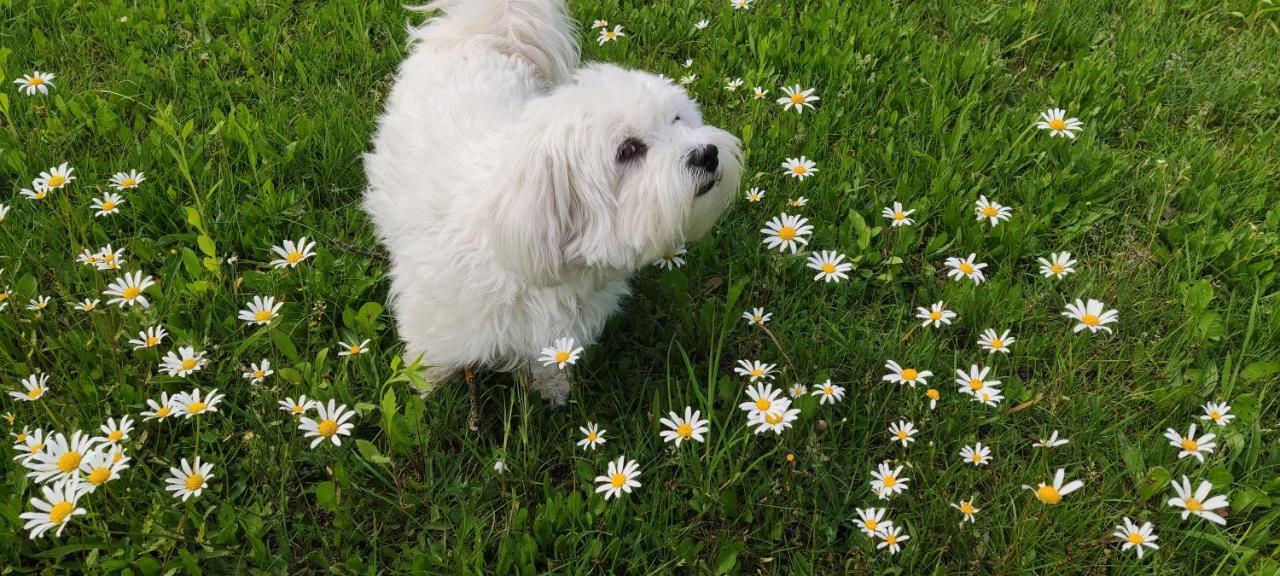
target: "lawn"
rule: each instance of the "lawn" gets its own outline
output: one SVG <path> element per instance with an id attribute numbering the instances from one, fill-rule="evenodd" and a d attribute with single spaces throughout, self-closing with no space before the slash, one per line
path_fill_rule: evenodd
<path id="1" fill-rule="evenodd" d="M 22 380 L 43 372 L 47 392 L 35 401 L 0 398 L 0 430 L 95 435 L 108 419 L 135 421 L 123 448 L 129 466 L 78 501 L 86 512 L 34 540 L 22 526 L 42 486 L 11 456 L 0 460 L 0 574 L 744 573 L 1280 575 L 1280 448 L 1276 448 L 1280 365 L 1280 9 L 1268 0 L 868 2 L 757 0 L 737 11 L 729 0 L 571 1 L 587 57 L 683 78 L 709 121 L 743 138 L 744 189 L 710 236 L 688 246 L 683 267 L 640 271 L 624 310 L 569 371 L 576 385 L 567 408 L 553 409 L 507 374 L 480 373 L 481 429 L 469 432 L 466 388 L 444 386 L 420 400 L 421 368 L 404 357 L 390 311 L 384 309 L 387 264 L 359 204 L 365 180 L 360 160 L 405 47 L 405 25 L 425 19 L 396 0 L 0 0 L 0 166 L 7 212 L 0 223 L 0 388 L 25 396 Z M 774 387 L 831 383 L 846 389 L 838 403 L 797 396 L 798 419 L 783 433 L 754 434 L 743 409 L 748 381 L 733 371 L 740 359 L 776 364 Z M 313 443 L 277 402 L 301 394 L 356 410 L 342 446 Z M 224 396 L 214 411 L 143 422 L 149 399 L 215 387 Z M 1167 504 L 1184 475 L 1228 499 L 1222 526 Z M 810 219 L 809 245 L 795 254 L 767 249 L 760 228 L 782 212 Z M 690 405 L 710 421 L 705 442 L 665 443 L 659 419 Z M 641 487 L 606 501 L 592 480 L 621 455 L 639 463 Z M 165 489 L 172 467 L 197 456 L 214 467 L 201 494 L 183 501 Z M 879 506 L 908 539 L 895 555 L 859 530 L 857 510 Z M 1002 382 L 1003 401 L 987 407 L 959 391 L 955 373 L 977 364 Z M 1119 314 L 1110 331 L 1076 331 L 1064 308 L 1077 299 L 1097 299 Z M 845 281 L 820 283 L 806 263 L 810 250 L 836 250 L 854 265 Z M 1205 459 L 1181 458 L 1164 434 L 1192 426 L 1217 436 Z M 136 270 L 155 280 L 143 293 L 150 306 L 108 304 L 110 284 Z M 1111 534 L 1126 519 L 1152 523 L 1159 547 L 1139 557 Z M 885 460 L 909 477 L 908 490 L 882 501 L 871 487 L 872 473 Z M 1030 490 L 1059 470 L 1085 486 L 1048 506 Z M 40 174 L 66 162 L 77 177 L 34 201 L 21 194 Z M 302 237 L 316 241 L 315 254 L 294 267 L 274 267 L 272 247 Z M 1074 139 L 1056 138 L 1034 125 L 1052 107 L 1084 123 Z M 947 258 L 973 255 L 987 266 L 982 284 L 948 279 Z M 237 318 L 256 295 L 284 302 L 275 319 L 261 326 Z M 163 358 L 187 345 L 207 363 L 187 376 L 169 376 Z M 883 382 L 889 360 L 935 374 L 925 386 Z M 1046 279 L 1037 260 L 1066 250 L 1078 261 L 1073 274 Z M 949 326 L 923 327 L 915 311 L 939 301 L 958 315 Z M 55 73 L 49 93 L 27 96 L 13 81 L 35 70 Z M 774 102 L 795 84 L 821 98 L 800 114 Z M 99 270 L 76 259 L 109 245 L 122 251 L 119 269 Z M 997 226 L 974 216 L 980 195 L 1012 209 Z M 989 328 L 1015 337 L 1007 353 L 985 351 L 977 340 Z M 781 163 L 803 155 L 819 169 L 804 180 L 788 177 Z M 1224 426 L 1202 419 L 1207 402 L 1226 402 L 1235 418 Z M 590 451 L 576 445 L 588 422 L 604 428 L 607 442 Z M 168 330 L 158 346 L 137 349 L 128 342 L 151 325 Z M 881 211 L 896 202 L 911 210 L 912 226 L 892 227 Z M 622 26 L 625 36 L 597 46 L 594 19 Z M 991 449 L 988 465 L 967 464 L 959 452 L 977 441 Z M 110 178 L 133 169 L 146 174 L 139 186 L 116 192 Z M 901 420 L 919 429 L 905 448 L 888 431 Z M 125 201 L 103 217 L 91 205 L 110 191 Z M 256 384 L 242 376 L 267 359 L 275 372 Z M 755 306 L 772 314 L 765 330 L 742 319 Z M 1055 430 L 1070 443 L 1053 448 L 1032 446 Z M 979 510 L 970 524 L 952 504 L 970 500 Z M 367 341 L 366 353 L 343 356 L 344 344 Z M 767 191 L 758 203 L 743 198 L 751 187 Z"/>

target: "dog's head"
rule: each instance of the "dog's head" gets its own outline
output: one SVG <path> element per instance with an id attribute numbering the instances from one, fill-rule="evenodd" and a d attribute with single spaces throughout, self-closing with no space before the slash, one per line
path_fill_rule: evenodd
<path id="1" fill-rule="evenodd" d="M 739 140 L 724 130 L 704 125 L 696 103 L 681 88 L 658 76 L 607 65 L 592 65 L 579 70 L 571 82 L 528 103 L 513 131 L 498 176 L 503 188 L 494 210 L 496 251 L 507 267 L 536 283 L 555 282 L 567 268 L 633 271 L 708 230 L 736 192 L 742 167 Z"/>

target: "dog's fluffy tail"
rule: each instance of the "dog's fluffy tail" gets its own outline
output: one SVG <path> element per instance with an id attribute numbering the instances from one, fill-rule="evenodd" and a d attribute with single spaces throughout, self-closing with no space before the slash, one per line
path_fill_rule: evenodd
<path id="1" fill-rule="evenodd" d="M 436 0 L 415 9 L 426 11 L 438 10 L 444 12 L 418 27 L 409 27 L 410 42 L 442 47 L 450 47 L 477 39 L 489 43 L 498 51 L 526 59 L 535 66 L 549 83 L 559 83 L 567 79 L 578 65 L 579 51 L 572 21 L 566 12 L 566 0 Z"/>

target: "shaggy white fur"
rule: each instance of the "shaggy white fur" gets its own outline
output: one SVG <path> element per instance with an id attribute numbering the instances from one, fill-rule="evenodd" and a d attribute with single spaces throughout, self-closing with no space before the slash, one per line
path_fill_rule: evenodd
<path id="1" fill-rule="evenodd" d="M 741 156 L 738 140 L 723 130 L 703 125 L 696 103 L 679 87 L 655 75 L 606 64 L 579 65 L 578 45 L 563 0 L 438 0 L 423 9 L 443 11 L 410 33 L 412 51 L 400 68 L 365 165 L 370 185 L 364 202 L 391 257 L 391 303 L 410 358 L 421 355 L 437 383 L 469 366 L 502 370 L 531 369 L 533 387 L 560 405 L 570 390 L 562 372 L 535 365 L 539 350 L 568 335 L 589 346 L 628 293 L 627 277 L 666 252 L 705 233 L 728 204 L 739 184 Z"/>

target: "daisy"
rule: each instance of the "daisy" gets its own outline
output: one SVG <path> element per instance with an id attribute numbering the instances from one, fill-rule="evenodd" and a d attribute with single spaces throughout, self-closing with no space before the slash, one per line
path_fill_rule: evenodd
<path id="1" fill-rule="evenodd" d="M 51 82 L 55 77 L 54 73 L 41 72 L 36 70 L 31 74 L 23 76 L 13 82 L 18 85 L 18 90 L 26 95 L 31 96 L 37 93 L 44 95 L 48 94 L 49 88 L 55 85 Z"/>
<path id="2" fill-rule="evenodd" d="M 751 3 L 755 0 L 730 0 L 733 7 L 738 10 L 749 10 L 751 7 Z"/>
<path id="3" fill-rule="evenodd" d="M 787 390 L 788 394 L 793 398 L 799 398 L 809 394 L 809 390 L 803 383 L 797 382 L 790 386 Z"/>
<path id="4" fill-rule="evenodd" d="M 1196 438 L 1196 424 L 1192 423 L 1186 436 L 1182 436 L 1173 428 L 1167 429 L 1164 435 L 1174 447 L 1180 448 L 1179 459 L 1189 456 L 1193 456 L 1202 463 L 1204 462 L 1204 455 L 1212 453 L 1216 447 L 1214 440 L 1217 435 L 1209 433 Z"/>
<path id="5" fill-rule="evenodd" d="M 1042 119 L 1034 125 L 1040 129 L 1049 130 L 1050 137 L 1065 137 L 1073 140 L 1077 132 L 1083 129 L 1083 125 L 1077 118 L 1066 118 L 1066 111 L 1054 108 L 1041 113 L 1040 118 Z"/>
<path id="6" fill-rule="evenodd" d="M 659 434 L 665 442 L 674 442 L 677 448 L 683 440 L 692 440 L 700 443 L 705 442 L 704 435 L 709 431 L 709 420 L 700 420 L 700 411 L 695 411 L 690 407 L 686 407 L 683 418 L 676 412 L 669 412 L 668 417 L 660 419 L 660 423 L 668 428 Z"/>
<path id="7" fill-rule="evenodd" d="M 271 369 L 271 365 L 269 359 L 263 359 L 260 364 L 256 363 L 251 363 L 249 371 L 242 373 L 242 377 L 249 380 L 254 384 L 259 384 L 263 382 L 265 378 L 273 374 L 274 370 Z"/>
<path id="8" fill-rule="evenodd" d="M 776 368 L 776 364 L 767 364 L 757 361 L 738 360 L 738 365 L 735 369 L 735 373 L 748 378 L 750 382 L 754 383 L 760 380 L 773 380 L 772 372 Z"/>
<path id="9" fill-rule="evenodd" d="M 599 19 L 594 20 L 591 28 L 594 29 L 607 28 L 609 24 L 607 20 Z"/>
<path id="10" fill-rule="evenodd" d="M 748 420 L 748 426 L 755 426 L 754 434 L 759 434 L 770 430 L 779 435 L 792 426 L 800 413 L 799 409 L 792 409 L 790 399 L 780 398 L 773 404 L 772 409 Z"/>
<path id="11" fill-rule="evenodd" d="M 889 431 L 894 440 L 900 443 L 903 447 L 907 447 L 910 443 L 915 441 L 914 434 L 918 431 L 911 422 L 905 421 L 900 421 L 890 424 Z"/>
<path id="12" fill-rule="evenodd" d="M 695 59 L 691 58 L 687 58 L 682 65 L 683 67 L 687 69 L 691 67 Z"/>
<path id="13" fill-rule="evenodd" d="M 583 438 L 577 442 L 577 445 L 585 450 L 594 450 L 601 444 L 608 443 L 604 436 L 607 430 L 599 429 L 596 423 L 588 422 L 586 427 L 579 427 L 580 432 L 583 434 Z"/>
<path id="14" fill-rule="evenodd" d="M 51 297 L 47 296 L 39 296 L 39 295 L 29 300 L 26 309 L 32 311 L 42 311 L 47 308 L 47 307 L 51 301 Z"/>
<path id="15" fill-rule="evenodd" d="M 966 521 L 970 522 L 971 524 L 976 523 L 975 516 L 982 509 L 978 509 L 973 506 L 973 498 L 967 501 L 963 500 L 957 503 L 951 503 L 950 506 L 960 511 L 963 515 L 961 524 Z"/>
<path id="16" fill-rule="evenodd" d="M 990 353 L 999 352 L 1007 354 L 1010 352 L 1009 348 L 1016 340 L 1010 336 L 1010 330 L 1005 330 L 1002 334 L 998 335 L 994 329 L 986 329 L 983 333 L 978 341 L 979 346 Z"/>
<path id="17" fill-rule="evenodd" d="M 93 448 L 93 440 L 83 432 L 75 431 L 69 440 L 61 433 L 53 433 L 46 438 L 45 450 L 25 460 L 24 465 L 30 470 L 27 475 L 39 483 L 62 478 L 77 478 L 82 461 Z"/>
<path id="18" fill-rule="evenodd" d="M 894 202 L 892 207 L 885 207 L 882 212 L 882 216 L 890 220 L 891 227 L 910 226 L 916 222 L 908 216 L 915 212 L 915 209 L 908 210 L 904 210 L 902 204 L 898 202 Z"/>
<path id="19" fill-rule="evenodd" d="M 157 420 L 164 420 L 174 414 L 173 403 L 172 399 L 167 392 L 162 392 L 159 402 L 148 398 L 146 402 L 150 409 L 146 411 L 143 411 L 139 414 L 144 417 L 144 421 Z"/>
<path id="20" fill-rule="evenodd" d="M 930 410 L 936 409 L 936 404 L 940 398 L 940 394 L 938 390 L 934 388 L 930 388 L 925 391 L 926 396 L 929 400 L 929 406 Z"/>
<path id="21" fill-rule="evenodd" d="M 8 214 L 10 209 L 8 205 L 0 203 L 0 224 L 4 221 Z"/>
<path id="22" fill-rule="evenodd" d="M 766 192 L 766 191 L 761 189 L 757 187 L 752 187 L 746 194 L 746 199 L 750 202 L 760 202 L 763 198 Z"/>
<path id="23" fill-rule="evenodd" d="M 1189 479 L 1184 474 L 1180 484 L 1176 482 L 1172 484 L 1177 496 L 1168 501 L 1168 505 L 1175 507 L 1182 508 L 1181 517 L 1185 521 L 1189 515 L 1195 515 L 1220 525 L 1226 525 L 1226 519 L 1212 510 L 1224 509 L 1229 506 L 1228 500 L 1222 496 L 1211 496 L 1212 484 L 1207 481 L 1201 481 L 1193 493 Z"/>
<path id="24" fill-rule="evenodd" d="M 26 392 L 14 391 L 9 391 L 9 395 L 19 401 L 33 401 L 38 400 L 44 396 L 47 391 L 49 376 L 43 373 L 34 373 L 21 380 L 20 382 Z"/>
<path id="25" fill-rule="evenodd" d="M 119 304 L 121 308 L 136 304 L 146 309 L 151 303 L 142 292 L 156 283 L 149 275 L 145 277 L 141 271 L 131 273 L 127 273 L 110 284 L 103 295 L 112 297 L 106 303 L 111 304 Z"/>
<path id="26" fill-rule="evenodd" d="M 637 462 L 633 460 L 628 461 L 625 456 L 621 456 L 615 461 L 610 461 L 606 475 L 598 476 L 593 481 L 600 484 L 596 490 L 597 494 L 603 492 L 606 500 L 610 498 L 617 497 L 624 493 L 629 494 L 633 489 L 642 486 L 635 479 L 641 475 Z"/>
<path id="27" fill-rule="evenodd" d="M 820 404 L 833 404 L 842 400 L 844 395 L 845 389 L 839 386 L 833 385 L 829 379 L 819 385 L 815 385 L 810 394 L 814 396 L 820 396 L 819 400 Z"/>
<path id="28" fill-rule="evenodd" d="M 783 87 L 782 90 L 787 96 L 777 99 L 777 103 L 782 105 L 784 110 L 795 109 L 798 113 L 802 113 L 805 108 L 814 109 L 812 102 L 817 102 L 820 98 L 814 94 L 815 88 L 803 89 L 799 84 L 792 87 Z"/>
<path id="29" fill-rule="evenodd" d="M 36 511 L 22 513 L 19 518 L 27 521 L 23 528 L 29 531 L 29 537 L 33 540 L 56 528 L 54 536 L 60 536 L 70 520 L 76 516 L 87 514 L 87 510 L 78 506 L 78 501 L 87 491 L 85 485 L 77 478 L 66 478 L 50 486 L 41 486 L 43 498 L 37 497 L 31 499 L 29 503 Z"/>
<path id="30" fill-rule="evenodd" d="M 743 312 L 743 318 L 747 320 L 750 325 L 763 326 L 770 320 L 772 313 L 765 313 L 764 309 L 757 307 L 748 312 Z"/>
<path id="31" fill-rule="evenodd" d="M 990 464 L 991 459 L 990 452 L 990 448 L 978 442 L 971 446 L 963 446 L 959 454 L 965 462 L 978 466 Z"/>
<path id="32" fill-rule="evenodd" d="M 602 28 L 597 39 L 598 45 L 603 46 L 606 42 L 614 41 L 621 37 L 625 37 L 627 35 L 622 31 L 623 27 L 620 25 L 615 25 L 612 31 L 606 28 Z"/>
<path id="33" fill-rule="evenodd" d="M 1058 430 L 1053 430 L 1050 436 L 1046 439 L 1037 439 L 1037 441 L 1033 443 L 1033 447 L 1052 449 L 1069 443 L 1069 440 L 1065 438 L 1060 439 Z"/>
<path id="34" fill-rule="evenodd" d="M 99 429 L 103 436 L 95 437 L 90 440 L 99 446 L 116 445 L 130 438 L 129 434 L 133 428 L 133 422 L 128 415 L 122 417 L 118 423 L 114 418 L 109 418 L 107 422 L 103 425 Z"/>
<path id="35" fill-rule="evenodd" d="M 86 262 L 94 265 L 97 270 L 113 270 L 118 269 L 126 262 L 123 257 L 124 249 L 113 249 L 112 245 L 108 245 L 100 249 L 98 253 L 92 255 L 92 262 Z"/>
<path id="36" fill-rule="evenodd" d="M 727 91 L 734 91 L 744 83 L 740 77 L 735 79 L 729 80 L 728 79 L 725 87 Z"/>
<path id="37" fill-rule="evenodd" d="M 338 342 L 341 349 L 338 353 L 338 356 L 354 356 L 364 354 L 368 352 L 369 339 L 366 339 L 358 343 L 349 343 L 342 341 Z"/>
<path id="38" fill-rule="evenodd" d="M 94 199 L 90 207 L 96 210 L 95 216 L 100 217 L 114 214 L 119 212 L 119 206 L 126 202 L 120 195 L 106 191 L 102 198 Z"/>
<path id="39" fill-rule="evenodd" d="M 893 495 L 904 492 L 908 489 L 909 478 L 900 477 L 903 467 L 890 468 L 887 461 L 879 464 L 878 469 L 872 472 L 873 479 L 870 483 L 872 488 L 881 499 L 886 499 Z"/>
<path id="40" fill-rule="evenodd" d="M 508 472 L 508 468 L 503 460 L 498 460 L 493 463 L 493 468 L 497 473 L 502 474 Z"/>
<path id="41" fill-rule="evenodd" d="M 264 297 L 260 296 L 255 296 L 245 309 L 240 311 L 238 317 L 241 320 L 253 325 L 265 325 L 270 323 L 277 315 L 280 309 L 283 305 L 283 302 L 276 302 L 275 298 L 271 296 Z"/>
<path id="42" fill-rule="evenodd" d="M 694 83 L 698 78 L 696 74 L 692 74 L 688 75 L 682 76 L 679 82 L 682 85 L 688 85 Z"/>
<path id="43" fill-rule="evenodd" d="M 807 197 L 801 196 L 796 198 L 795 198 L 788 201 L 788 205 L 794 207 L 802 207 L 806 205 L 808 201 Z"/>
<path id="44" fill-rule="evenodd" d="M 916 318 L 923 320 L 922 327 L 932 325 L 936 328 L 944 324 L 951 324 L 951 320 L 957 317 L 957 314 L 944 308 L 944 301 L 939 301 L 932 304 L 930 308 L 917 307 L 917 311 Z"/>
<path id="45" fill-rule="evenodd" d="M 1023 489 L 1033 490 L 1035 497 L 1043 503 L 1049 505 L 1057 505 L 1062 499 L 1066 495 L 1077 490 L 1083 486 L 1083 482 L 1075 480 L 1063 485 L 1065 470 L 1059 467 L 1055 473 L 1052 485 L 1041 482 L 1037 487 L 1033 488 L 1028 485 L 1022 485 Z"/>
<path id="46" fill-rule="evenodd" d="M 965 278 L 972 280 L 975 285 L 980 284 L 986 279 L 982 271 L 988 264 L 982 263 L 976 263 L 974 260 L 976 254 L 971 253 L 967 258 L 963 259 L 951 257 L 945 261 L 945 265 L 952 269 L 946 275 L 958 281 Z"/>
<path id="47" fill-rule="evenodd" d="M 968 372 L 956 369 L 957 377 L 955 381 L 961 393 L 968 394 L 972 396 L 991 388 L 997 388 L 1001 385 L 1001 381 L 997 380 L 988 380 L 986 379 L 991 369 L 989 366 L 984 368 L 973 364 Z"/>
<path id="48" fill-rule="evenodd" d="M 557 365 L 559 369 L 564 369 L 568 365 L 575 364 L 584 349 L 576 346 L 576 341 L 571 337 L 557 339 L 552 347 L 542 348 L 539 360 L 544 366 Z"/>
<path id="49" fill-rule="evenodd" d="M 20 190 L 20 195 L 29 200 L 37 201 L 44 200 L 48 195 L 48 189 L 36 185 L 34 190 L 24 188 Z"/>
<path id="50" fill-rule="evenodd" d="M 1117 525 L 1113 536 L 1123 542 L 1122 550 L 1134 548 L 1137 555 L 1140 560 L 1144 553 L 1144 548 L 1155 550 L 1160 547 L 1154 542 L 1159 539 L 1153 532 L 1153 525 L 1149 522 L 1144 522 L 1140 527 L 1128 518 L 1123 517 L 1124 526 Z"/>
<path id="51" fill-rule="evenodd" d="M 893 525 L 893 521 L 885 518 L 886 512 L 886 508 L 856 508 L 858 519 L 854 521 L 862 532 L 869 537 L 875 537 L 878 532 Z"/>
<path id="52" fill-rule="evenodd" d="M 1073 267 L 1078 262 L 1072 256 L 1070 252 L 1063 252 L 1059 253 L 1051 253 L 1048 259 L 1042 257 L 1037 259 L 1040 265 L 1040 274 L 1047 278 L 1053 278 L 1060 279 L 1067 275 L 1075 272 Z"/>
<path id="53" fill-rule="evenodd" d="M 73 306 L 79 310 L 85 312 L 93 312 L 101 302 L 99 299 L 87 299 L 87 298 L 77 303 Z"/>
<path id="54" fill-rule="evenodd" d="M 165 337 L 169 333 L 161 326 L 151 326 L 138 333 L 138 337 L 127 342 L 132 345 L 134 350 L 154 347 L 162 343 Z"/>
<path id="55" fill-rule="evenodd" d="M 135 170 L 127 172 L 121 172 L 114 174 L 110 180 L 109 185 L 112 189 L 120 190 L 133 189 L 137 188 L 139 184 L 145 180 L 144 174 Z"/>
<path id="56" fill-rule="evenodd" d="M 192 497 L 199 497 L 203 490 L 208 487 L 208 481 L 215 476 L 211 473 L 214 466 L 210 463 L 202 463 L 198 455 L 194 460 L 194 466 L 185 458 L 181 458 L 181 468 L 173 467 L 169 468 L 170 476 L 166 481 L 166 491 L 172 492 L 175 499 L 179 497 L 184 501 Z"/>
<path id="57" fill-rule="evenodd" d="M 60 165 L 43 172 L 33 181 L 33 187 L 37 189 L 43 188 L 49 190 L 56 190 L 65 186 L 76 179 L 77 177 L 73 175 L 74 168 L 70 167 L 68 163 L 65 162 Z"/>
<path id="58" fill-rule="evenodd" d="M 933 373 L 930 371 L 919 371 L 913 368 L 904 368 L 892 359 L 885 364 L 885 368 L 893 372 L 883 376 L 882 380 L 895 383 L 903 384 L 907 384 L 914 388 L 916 384 L 927 384 L 927 378 L 932 377 Z"/>
<path id="59" fill-rule="evenodd" d="M 1210 421 L 1222 426 L 1226 426 L 1236 416 L 1229 413 L 1231 408 L 1227 403 L 1209 402 L 1202 407 L 1205 413 L 1200 418 L 1201 420 Z"/>
<path id="60" fill-rule="evenodd" d="M 889 526 L 879 531 L 876 536 L 882 540 L 877 546 L 877 549 L 882 549 L 887 547 L 889 552 L 894 555 L 899 552 L 901 548 L 901 543 L 910 539 L 910 535 L 901 534 L 901 528 L 898 526 Z"/>
<path id="61" fill-rule="evenodd" d="M 807 236 L 812 232 L 813 228 L 804 217 L 792 216 L 784 213 L 766 222 L 766 228 L 760 230 L 765 236 L 764 242 L 769 249 L 778 248 L 781 253 L 789 248 L 792 254 L 796 253 L 799 245 L 807 245 Z"/>
<path id="62" fill-rule="evenodd" d="M 769 91 L 759 86 L 755 86 L 753 90 L 753 95 L 754 99 L 763 99 L 767 97 Z"/>
<path id="63" fill-rule="evenodd" d="M 209 412 L 217 412 L 216 406 L 225 396 L 218 393 L 218 389 L 214 389 L 202 398 L 200 389 L 193 389 L 190 393 L 180 392 L 170 398 L 173 416 L 181 416 L 187 419 Z"/>
<path id="64" fill-rule="evenodd" d="M 198 352 L 191 346 L 179 347 L 178 352 L 169 351 L 162 360 L 160 369 L 172 377 L 185 377 L 201 369 L 208 362 L 204 357 L 204 352 Z"/>
<path id="65" fill-rule="evenodd" d="M 684 256 L 688 251 L 683 246 L 673 251 L 668 251 L 658 260 L 654 264 L 654 265 L 667 270 L 683 267 L 687 261 L 680 256 Z"/>
<path id="66" fill-rule="evenodd" d="M 285 267 L 296 268 L 302 261 L 315 255 L 314 249 L 315 245 L 314 241 L 309 242 L 305 236 L 299 239 L 296 243 L 291 240 L 286 240 L 280 245 L 272 246 L 271 251 L 275 253 L 279 258 L 272 260 L 269 264 L 276 268 L 281 268 Z"/>
<path id="67" fill-rule="evenodd" d="M 305 416 L 300 418 L 299 427 L 304 433 L 304 437 L 315 437 L 309 448 L 313 448 L 328 439 L 336 446 L 341 446 L 341 436 L 349 436 L 355 424 L 348 422 L 356 413 L 343 405 L 338 405 L 334 399 L 330 399 L 327 405 L 321 402 L 316 402 L 314 406 L 318 417 L 314 419 Z"/>
<path id="68" fill-rule="evenodd" d="M 1073 329 L 1073 333 L 1088 329 L 1091 333 L 1095 333 L 1099 330 L 1104 330 L 1109 333 L 1113 332 L 1106 324 L 1118 322 L 1118 312 L 1114 310 L 1105 310 L 1105 305 L 1100 301 L 1089 299 L 1086 303 L 1080 299 L 1076 299 L 1074 304 L 1068 303 L 1062 315 L 1075 319 L 1078 323 Z"/>
<path id="69" fill-rule="evenodd" d="M 815 163 L 804 156 L 797 158 L 787 158 L 782 167 L 786 174 L 796 178 L 802 181 L 811 176 L 818 171 Z"/>
<path id="70" fill-rule="evenodd" d="M 747 388 L 746 393 L 750 401 L 741 403 L 739 407 L 748 413 L 748 420 L 761 420 L 765 414 L 778 410 L 777 405 L 789 406 L 790 402 L 781 396 L 781 391 L 766 383 L 758 383 Z"/>
<path id="71" fill-rule="evenodd" d="M 86 492 L 91 492 L 106 482 L 119 479 L 121 471 L 129 467 L 130 458 L 122 456 L 118 459 L 114 458 L 112 452 L 105 450 L 96 450 L 88 453 L 81 466 L 81 470 L 84 474 L 83 480 L 86 486 Z"/>
<path id="72" fill-rule="evenodd" d="M 709 20 L 703 19 L 696 22 L 694 26 L 696 30 L 705 30 L 709 25 Z"/>
<path id="73" fill-rule="evenodd" d="M 983 404 L 990 407 L 997 407 L 1003 399 L 1002 392 L 998 389 L 990 386 L 982 391 L 975 393 L 972 397 L 973 401 Z"/>
<path id="74" fill-rule="evenodd" d="M 317 405 L 316 401 L 307 399 L 306 395 L 300 395 L 297 399 L 289 398 L 278 402 L 279 409 L 286 412 L 292 416 L 300 416 L 313 408 Z"/>
<path id="75" fill-rule="evenodd" d="M 985 195 L 981 195 L 979 199 L 976 203 L 975 213 L 979 221 L 987 219 L 993 228 L 1002 220 L 1009 220 L 1011 217 L 1011 209 L 996 202 L 988 200 Z"/>
<path id="76" fill-rule="evenodd" d="M 44 451 L 46 447 L 46 439 L 43 430 L 39 429 L 28 432 L 25 427 L 23 431 L 15 435 L 15 443 L 12 448 L 20 454 L 13 459 L 25 465 L 27 461 Z"/>
<path id="77" fill-rule="evenodd" d="M 807 265 L 811 269 L 818 270 L 818 274 L 814 276 L 814 280 L 823 280 L 827 282 L 837 282 L 848 279 L 847 272 L 851 270 L 853 266 L 851 263 L 843 262 L 845 256 L 832 251 L 820 251 L 810 255 Z"/>

